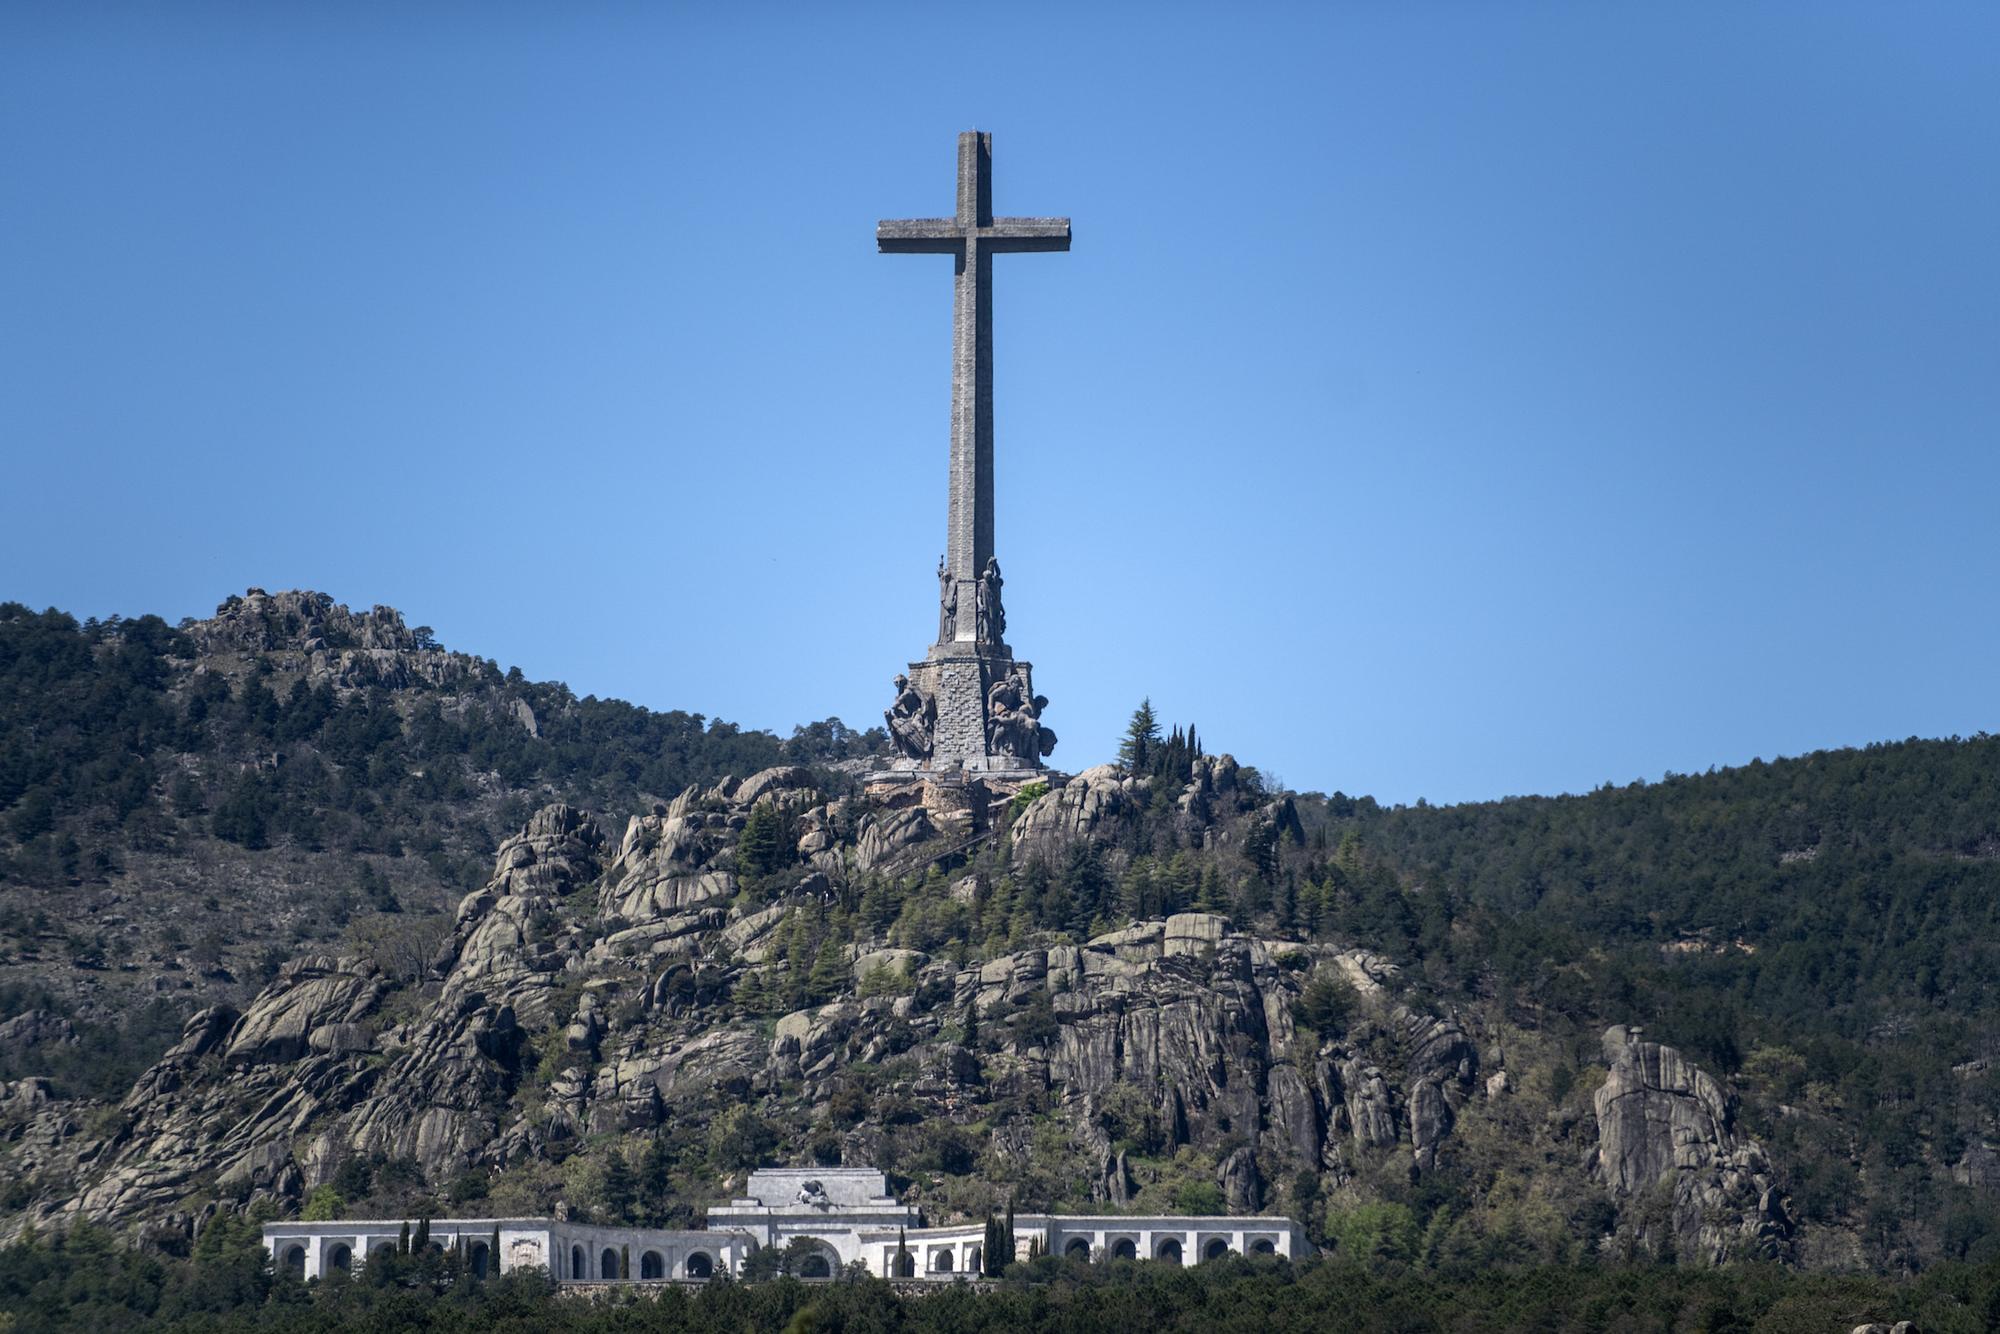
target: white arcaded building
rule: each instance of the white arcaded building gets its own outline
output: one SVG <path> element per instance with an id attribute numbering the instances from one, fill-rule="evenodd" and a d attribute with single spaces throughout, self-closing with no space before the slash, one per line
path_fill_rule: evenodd
<path id="1" fill-rule="evenodd" d="M 762 1169 L 750 1175 L 745 1196 L 708 1210 L 707 1228 L 695 1231 L 615 1227 L 545 1219 L 444 1219 L 430 1222 L 430 1243 L 442 1249 L 460 1248 L 476 1274 L 542 1266 L 559 1282 L 702 1281 L 722 1273 L 737 1274 L 750 1254 L 763 1247 L 791 1248 L 803 1237 L 812 1249 L 798 1266 L 801 1278 L 829 1278 L 856 1261 L 877 1277 L 946 1281 L 979 1275 L 983 1264 L 984 1221 L 927 1228 L 918 1209 L 895 1200 L 879 1170 L 858 1168 Z M 1300 1257 L 1312 1249 L 1297 1224 L 1284 1216 L 1017 1215 L 1014 1230 L 1017 1258 L 1025 1258 L 1036 1241 L 1044 1254 L 1093 1261 L 1122 1259 L 1193 1263 L 1234 1253 Z M 364 1264 L 368 1256 L 397 1247 L 405 1220 L 266 1223 L 263 1237 L 274 1264 L 308 1278 Z"/>
<path id="2" fill-rule="evenodd" d="M 735 1273 L 756 1244 L 747 1234 L 712 1230 L 672 1230 L 605 1226 L 548 1219 L 433 1219 L 429 1225 L 429 1245 L 441 1251 L 459 1250 L 475 1275 L 543 1267 L 558 1281 L 643 1280 L 705 1280 L 721 1272 Z M 263 1227 L 264 1243 L 274 1265 L 310 1279 L 338 1270 L 354 1272 L 375 1255 L 395 1252 L 407 1227 L 415 1231 L 414 1219 L 271 1222 Z M 492 1243 L 497 1232 L 499 1249 L 496 1267 Z"/>

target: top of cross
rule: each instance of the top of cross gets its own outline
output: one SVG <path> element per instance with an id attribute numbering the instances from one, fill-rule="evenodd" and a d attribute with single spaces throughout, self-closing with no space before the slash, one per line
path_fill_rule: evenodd
<path id="1" fill-rule="evenodd" d="M 992 252 L 1067 251 L 1070 245 L 1070 219 L 1063 217 L 993 217 L 991 195 L 991 133 L 970 130 L 959 135 L 956 217 L 880 221 L 876 227 L 879 253 L 958 253 L 969 239 L 978 247 Z"/>

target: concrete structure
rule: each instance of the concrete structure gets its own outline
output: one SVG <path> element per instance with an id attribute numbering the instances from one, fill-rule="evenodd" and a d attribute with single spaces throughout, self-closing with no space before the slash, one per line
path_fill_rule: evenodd
<path id="1" fill-rule="evenodd" d="M 880 1171 L 857 1168 L 765 1169 L 750 1174 L 745 1196 L 709 1210 L 706 1229 L 695 1231 L 610 1227 L 548 1219 L 435 1220 L 430 1223 L 430 1244 L 441 1250 L 460 1248 L 476 1275 L 544 1266 L 558 1282 L 691 1282 L 739 1272 L 748 1256 L 763 1246 L 789 1249 L 802 1237 L 811 1245 L 798 1268 L 799 1278 L 830 1278 L 857 1261 L 872 1275 L 892 1279 L 951 1281 L 978 1277 L 984 1264 L 985 1222 L 926 1227 L 917 1208 L 897 1202 Z M 1298 1225 L 1285 1217 L 1090 1215 L 1020 1215 L 1015 1220 L 1015 1259 L 1026 1259 L 1037 1241 L 1043 1254 L 1094 1262 L 1124 1259 L 1187 1264 L 1234 1254 L 1302 1257 L 1312 1250 Z M 273 1264 L 311 1280 L 337 1269 L 352 1271 L 377 1252 L 397 1248 L 405 1220 L 267 1223 L 262 1232 Z M 497 1272 L 491 1246 L 499 1238 Z"/>
<path id="2" fill-rule="evenodd" d="M 925 660 L 910 665 L 908 676 L 896 678 L 897 700 L 885 717 L 901 758 L 875 782 L 914 781 L 933 772 L 966 773 L 1017 784 L 1036 778 L 1056 741 L 1039 723 L 1046 699 L 1034 695 L 1030 663 L 1015 660 L 1005 641 L 1000 569 L 995 554 L 993 403 L 992 258 L 996 253 L 1066 251 L 1071 243 L 1068 218 L 993 216 L 990 135 L 974 131 L 959 135 L 955 216 L 881 221 L 876 230 L 880 253 L 946 253 L 954 258 L 952 404 L 946 552 L 939 565 L 939 633 Z"/>

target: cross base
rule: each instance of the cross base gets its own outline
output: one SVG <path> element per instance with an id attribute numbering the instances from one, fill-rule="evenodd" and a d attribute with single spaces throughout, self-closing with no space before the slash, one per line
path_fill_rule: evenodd
<path id="1" fill-rule="evenodd" d="M 953 641 L 934 644 L 924 660 L 910 664 L 907 678 L 899 679 L 898 701 L 885 718 L 901 754 L 881 774 L 917 777 L 978 776 L 1028 781 L 1045 771 L 1042 757 L 1054 744 L 1054 734 L 1040 725 L 1041 702 L 1033 693 L 1031 664 L 1015 659 L 1004 644 Z"/>

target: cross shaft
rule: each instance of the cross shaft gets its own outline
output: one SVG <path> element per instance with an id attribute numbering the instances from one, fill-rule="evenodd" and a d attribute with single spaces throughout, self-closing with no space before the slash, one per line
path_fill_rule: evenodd
<path id="1" fill-rule="evenodd" d="M 992 327 L 992 256 L 997 253 L 1067 251 L 1071 243 L 1068 218 L 993 217 L 991 205 L 991 134 L 974 131 L 959 135 L 956 214 L 953 218 L 885 220 L 877 224 L 879 253 L 948 253 L 955 257 L 950 475 L 946 566 L 952 579 L 968 582 L 976 580 L 994 553 Z"/>

